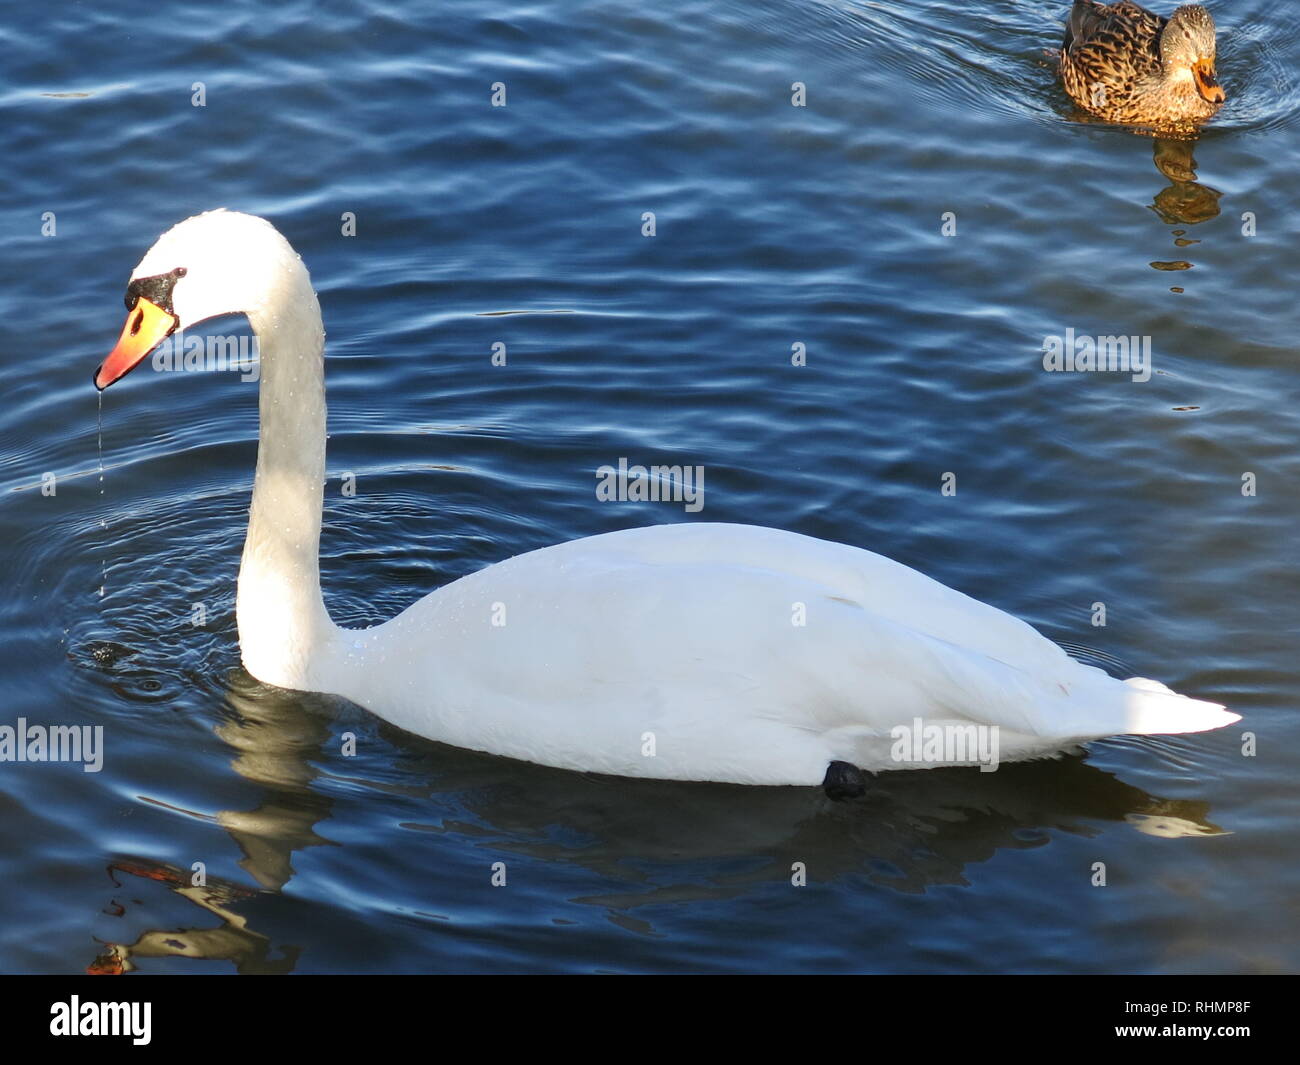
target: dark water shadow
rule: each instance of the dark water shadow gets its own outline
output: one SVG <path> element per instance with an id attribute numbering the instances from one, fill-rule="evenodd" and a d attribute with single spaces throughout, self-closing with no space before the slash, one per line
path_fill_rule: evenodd
<path id="1" fill-rule="evenodd" d="M 934 885 L 966 885 L 965 869 L 1005 851 L 1046 846 L 1055 831 L 1090 838 L 1123 821 L 1149 835 L 1169 837 L 1219 834 L 1204 802 L 1159 799 L 1087 763 L 1082 755 L 1002 766 L 997 772 L 983 774 L 977 769 L 949 768 L 879 774 L 864 799 L 837 804 L 811 788 L 752 788 L 730 785 L 599 778 L 529 766 L 489 764 L 497 760 L 439 753 L 437 762 L 445 773 L 451 760 L 459 763 L 450 783 L 479 828 L 497 834 L 501 847 L 552 861 L 571 862 L 627 885 L 624 889 L 577 900 L 618 910 L 687 899 L 735 897 L 757 884 L 790 880 L 800 862 L 810 880 L 827 881 L 851 875 L 900 893 L 922 893 Z M 439 831 L 436 824 L 406 827 Z"/>

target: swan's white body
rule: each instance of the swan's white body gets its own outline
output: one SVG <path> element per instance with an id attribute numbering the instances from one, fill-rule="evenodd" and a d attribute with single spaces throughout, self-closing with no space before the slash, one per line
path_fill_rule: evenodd
<path id="1" fill-rule="evenodd" d="M 891 729 L 915 723 L 998 726 L 1002 760 L 1046 755 L 1104 735 L 1203 731 L 1239 720 L 1220 706 L 1185 698 L 1150 680 L 1120 681 L 1076 661 L 1028 625 L 879 555 L 765 527 L 713 524 L 659 526 L 596 536 L 513 557 L 438 589 L 386 623 L 364 630 L 343 630 L 331 621 L 321 598 L 318 565 L 326 427 L 321 317 L 307 271 L 280 234 L 259 218 L 222 211 L 190 218 L 162 236 L 132 277 L 151 277 L 184 265 L 189 273 L 174 287 L 175 313 L 183 326 L 223 313 L 245 311 L 258 337 L 261 355 L 260 441 L 250 521 L 239 578 L 237 612 L 243 662 L 252 675 L 272 685 L 342 695 L 406 730 L 438 741 L 558 767 L 620 775 L 778 785 L 817 785 L 833 760 L 872 770 L 898 768 Z"/>

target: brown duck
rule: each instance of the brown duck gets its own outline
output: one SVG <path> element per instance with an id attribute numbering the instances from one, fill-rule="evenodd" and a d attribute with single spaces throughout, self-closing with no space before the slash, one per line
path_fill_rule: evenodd
<path id="1" fill-rule="evenodd" d="M 1060 53 L 1060 70 L 1064 88 L 1080 107 L 1105 121 L 1168 130 L 1192 128 L 1217 113 L 1226 95 L 1215 74 L 1216 41 L 1214 20 L 1203 5 L 1182 5 L 1167 19 L 1146 10 L 1131 0 L 1123 0 L 1109 5 L 1089 0 L 1075 0 Z"/>

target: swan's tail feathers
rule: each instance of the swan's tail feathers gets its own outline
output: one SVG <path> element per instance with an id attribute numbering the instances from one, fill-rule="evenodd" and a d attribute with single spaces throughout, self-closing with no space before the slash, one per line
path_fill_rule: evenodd
<path id="1" fill-rule="evenodd" d="M 1241 715 L 1232 712 L 1220 705 L 1194 699 L 1178 694 L 1159 682 L 1147 678 L 1133 677 L 1122 682 L 1132 689 L 1126 696 L 1126 733 L 1139 735 L 1192 733 L 1212 730 L 1229 725 L 1241 720 Z"/>

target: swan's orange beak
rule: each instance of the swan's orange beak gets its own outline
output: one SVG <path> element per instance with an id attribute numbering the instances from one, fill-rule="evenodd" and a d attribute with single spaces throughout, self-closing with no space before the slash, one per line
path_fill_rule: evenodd
<path id="1" fill-rule="evenodd" d="M 1217 80 L 1213 60 L 1203 59 L 1193 65 L 1192 70 L 1198 93 L 1208 102 L 1220 104 L 1227 98 L 1224 89 Z"/>
<path id="2" fill-rule="evenodd" d="M 178 319 L 146 298 L 140 297 L 130 311 L 116 346 L 96 371 L 94 381 L 96 388 L 101 391 L 128 373 L 179 326 Z"/>

